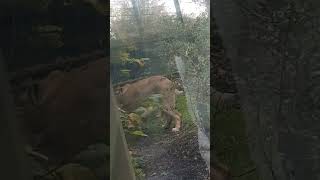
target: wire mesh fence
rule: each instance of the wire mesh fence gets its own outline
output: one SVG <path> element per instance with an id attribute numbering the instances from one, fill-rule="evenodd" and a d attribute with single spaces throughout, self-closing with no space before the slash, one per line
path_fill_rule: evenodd
<path id="1" fill-rule="evenodd" d="M 175 57 L 175 61 L 182 80 L 185 91 L 189 111 L 195 123 L 198 127 L 198 141 L 201 155 L 206 162 L 209 167 L 210 164 L 210 92 L 210 70 L 209 61 L 199 60 L 197 64 L 193 61 L 186 59 L 184 60 L 180 57 Z"/>

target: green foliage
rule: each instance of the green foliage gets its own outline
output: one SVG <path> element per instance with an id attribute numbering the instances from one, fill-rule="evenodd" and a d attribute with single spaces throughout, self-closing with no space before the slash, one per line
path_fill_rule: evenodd
<path id="1" fill-rule="evenodd" d="M 177 21 L 176 16 L 167 14 L 163 5 L 156 1 L 141 1 L 140 6 L 142 12 L 150 5 L 155 8 L 147 8 L 149 14 L 156 14 L 159 16 L 141 16 L 143 24 L 143 37 L 140 36 L 137 26 L 136 20 L 132 13 L 128 3 L 123 3 L 122 8 L 117 11 L 113 12 L 114 18 L 111 22 L 111 31 L 115 39 L 122 42 L 123 47 L 125 50 L 127 45 L 132 44 L 138 49 L 141 38 L 143 39 L 144 50 L 151 59 L 152 68 L 150 69 L 154 72 L 160 72 L 165 73 L 175 71 L 175 67 L 173 59 L 174 55 L 182 56 L 189 61 L 194 61 L 195 59 L 202 58 L 209 62 L 209 19 L 207 13 L 204 13 L 196 18 L 188 16 L 184 16 L 184 25 Z M 134 54 L 130 52 L 127 50 L 128 54 Z M 111 40 L 111 46 L 113 46 L 113 42 Z M 138 57 L 130 57 L 134 59 Z"/>
<path id="2" fill-rule="evenodd" d="M 138 136 L 146 137 L 149 136 L 144 133 L 145 132 L 139 131 L 132 131 L 134 132 L 130 132 L 130 134 Z"/>
<path id="3" fill-rule="evenodd" d="M 145 180 L 145 174 L 142 169 L 143 163 L 143 162 L 142 158 L 138 157 L 132 157 L 131 160 L 132 158 L 132 163 L 135 173 L 137 180 Z"/>
<path id="4" fill-rule="evenodd" d="M 186 129 L 191 129 L 195 128 L 195 125 L 190 114 L 188 110 L 187 103 L 187 101 L 186 96 L 177 96 L 176 101 L 176 105 L 177 111 L 181 113 L 182 115 L 183 128 Z"/>
<path id="5" fill-rule="evenodd" d="M 50 25 L 46 25 L 42 26 L 36 26 L 32 28 L 33 32 L 36 32 L 34 33 L 39 32 L 37 33 L 51 32 L 55 31 L 56 32 L 62 32 L 63 28 L 62 28 L 58 26 Z"/>
<path id="6" fill-rule="evenodd" d="M 160 113 L 162 104 L 162 98 L 155 96 L 151 96 L 151 97 L 147 99 L 143 102 L 140 104 L 144 107 L 150 110 L 150 107 L 152 107 L 153 111 L 146 117 L 145 118 L 144 122 L 141 127 L 148 135 L 153 137 L 163 133 L 166 131 L 162 128 L 162 125 L 164 125 L 163 119 L 161 117 L 157 117 L 157 114 Z"/>
<path id="7" fill-rule="evenodd" d="M 245 126 L 245 122 L 241 111 L 237 110 L 229 110 L 231 111 L 220 113 L 213 119 L 214 129 L 210 132 L 214 132 L 213 138 L 214 142 L 213 146 L 216 148 L 215 151 L 218 157 L 222 162 L 230 167 L 232 174 L 237 175 L 241 174 L 245 172 L 254 167 L 254 165 L 250 158 L 250 154 L 248 146 L 248 140 L 246 134 Z M 241 180 L 254 180 L 258 179 L 257 174 L 254 172 L 237 179 Z"/>
<path id="8" fill-rule="evenodd" d="M 209 37 L 208 39 L 209 31 L 209 19 L 204 15 L 196 18 L 184 17 L 185 23 L 184 25 L 180 24 L 173 20 L 172 16 L 164 16 L 159 20 L 159 24 L 158 31 L 162 31 L 158 33 L 160 41 L 157 44 L 153 52 L 159 52 L 160 56 L 171 59 L 175 55 L 183 56 L 193 58 L 207 55 L 209 51 Z"/>
<path id="9" fill-rule="evenodd" d="M 129 77 L 130 75 L 130 70 L 125 69 L 121 69 L 123 70 L 120 70 L 121 76 Z"/>
<path id="10" fill-rule="evenodd" d="M 140 104 L 144 107 L 155 107 L 159 108 L 161 106 L 162 100 L 161 95 L 157 97 L 158 96 L 152 95 L 154 96 L 151 96 Z"/>
<path id="11" fill-rule="evenodd" d="M 31 0 L 27 1 L 21 0 L 15 0 L 15 6 L 21 8 L 32 11 L 37 12 L 42 12 L 47 11 L 48 6 L 50 2 L 50 0 Z"/>
<path id="12" fill-rule="evenodd" d="M 26 40 L 27 40 L 27 48 L 30 48 L 29 51 L 33 51 L 38 53 L 52 51 L 53 49 L 57 49 L 63 46 L 64 45 L 61 34 L 62 34 L 63 29 L 61 27 L 52 25 L 34 25 L 36 26 L 32 26 L 31 33 Z"/>
<path id="13" fill-rule="evenodd" d="M 122 62 L 124 62 L 128 60 L 129 58 L 129 53 L 127 52 L 120 51 L 119 56 L 119 60 Z"/>
<path id="14" fill-rule="evenodd" d="M 48 49 L 55 48 L 53 49 L 59 48 L 63 46 L 63 42 L 61 40 L 61 35 L 57 33 L 51 33 L 49 34 L 38 34 L 34 36 L 32 36 L 29 40 L 29 44 L 33 47 L 37 49 Z"/>
<path id="15" fill-rule="evenodd" d="M 129 113 L 128 115 L 128 112 L 119 112 L 121 113 L 120 118 L 122 122 L 122 124 L 124 128 L 127 132 L 131 133 L 137 130 L 141 130 L 142 119 L 141 116 L 135 113 Z"/>

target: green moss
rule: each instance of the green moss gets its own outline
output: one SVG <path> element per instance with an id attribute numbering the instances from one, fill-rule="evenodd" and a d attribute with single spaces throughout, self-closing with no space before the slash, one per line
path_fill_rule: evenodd
<path id="1" fill-rule="evenodd" d="M 231 170 L 233 175 L 238 175 L 243 173 L 254 167 L 254 165 L 250 158 L 250 153 L 249 153 L 247 137 L 246 138 L 245 121 L 242 112 L 239 110 L 232 110 L 219 114 L 212 120 L 214 128 L 212 132 L 214 132 L 214 147 L 220 161 L 228 166 Z M 235 179 L 240 180 L 256 180 L 259 178 L 255 172 L 249 174 Z"/>
<path id="2" fill-rule="evenodd" d="M 182 119 L 183 129 L 194 129 L 196 127 L 188 110 L 187 101 L 186 96 L 177 96 L 176 101 L 176 107 L 177 111 L 181 113 L 182 115 Z"/>

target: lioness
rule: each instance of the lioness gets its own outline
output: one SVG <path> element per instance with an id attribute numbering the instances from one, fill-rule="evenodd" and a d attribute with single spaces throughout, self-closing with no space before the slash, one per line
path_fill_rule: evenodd
<path id="1" fill-rule="evenodd" d="M 55 71 L 51 72 L 48 77 L 38 82 L 38 89 L 35 93 L 35 98 L 30 98 L 36 101 L 35 106 L 31 106 L 27 104 L 27 100 L 24 100 L 25 111 L 22 116 L 23 123 L 31 134 L 36 133 L 42 133 L 42 138 L 33 145 L 38 146 L 48 153 L 63 157 L 71 157 L 82 149 L 85 149 L 88 145 L 106 141 L 107 132 L 109 123 L 107 123 L 107 92 L 108 87 L 106 74 L 109 73 L 106 59 L 103 58 L 98 60 L 88 63 L 86 69 L 80 68 L 76 68 L 69 72 Z"/>
<path id="2" fill-rule="evenodd" d="M 174 118 L 175 122 L 175 127 L 171 130 L 175 132 L 180 130 L 181 124 L 181 114 L 175 110 L 176 93 L 180 92 L 176 90 L 174 83 L 167 78 L 163 76 L 152 76 L 147 78 L 131 83 L 123 85 L 124 86 L 115 87 L 115 93 L 118 101 L 123 109 L 130 111 L 132 111 L 136 109 L 141 101 L 153 94 L 161 94 L 163 97 L 163 106 L 162 111 L 167 121 L 165 127 L 168 128 Z"/>

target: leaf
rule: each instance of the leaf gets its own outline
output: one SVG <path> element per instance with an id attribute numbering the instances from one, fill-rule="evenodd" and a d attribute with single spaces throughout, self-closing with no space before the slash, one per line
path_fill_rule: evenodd
<path id="1" fill-rule="evenodd" d="M 124 70 L 120 70 L 121 75 L 129 77 L 127 76 L 130 76 L 130 70 L 126 69 L 122 69 Z"/>
<path id="2" fill-rule="evenodd" d="M 124 69 L 119 71 L 123 72 L 130 72 L 132 70 Z"/>
<path id="3" fill-rule="evenodd" d="M 141 118 L 138 114 L 134 113 L 130 113 L 128 116 L 128 120 L 136 124 L 140 124 L 141 122 Z"/>
<path id="4" fill-rule="evenodd" d="M 120 60 L 124 62 L 128 60 L 129 56 L 129 53 L 125 52 L 120 52 L 119 57 Z"/>
<path id="5" fill-rule="evenodd" d="M 156 94 L 152 95 L 148 98 L 157 103 L 160 103 L 163 96 L 160 94 Z"/>
<path id="6" fill-rule="evenodd" d="M 43 26 L 40 26 L 32 27 L 32 30 L 39 33 L 40 32 L 62 32 L 63 28 L 58 26 L 52 25 L 47 25 Z"/>
<path id="7" fill-rule="evenodd" d="M 149 136 L 145 134 L 141 131 L 132 131 L 134 132 L 129 133 L 133 135 L 146 137 Z"/>
<path id="8" fill-rule="evenodd" d="M 146 108 L 141 106 L 141 107 L 138 108 L 134 111 L 135 113 L 140 115 L 146 112 L 148 110 Z"/>

